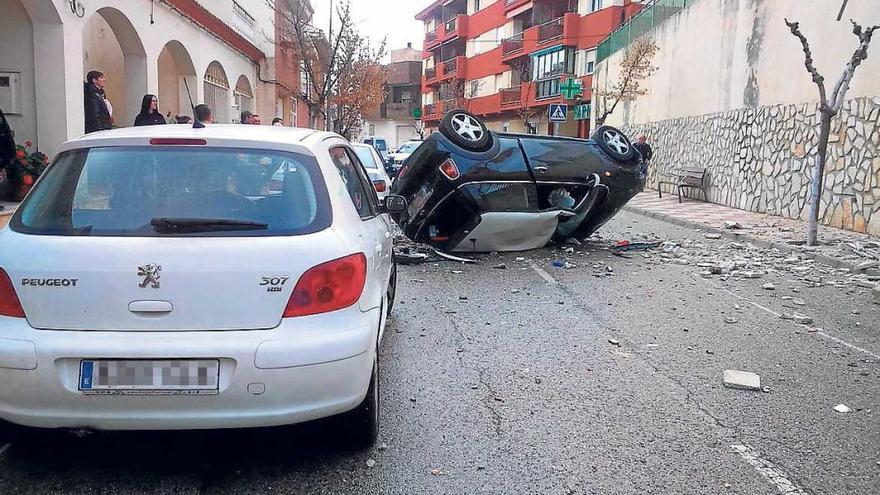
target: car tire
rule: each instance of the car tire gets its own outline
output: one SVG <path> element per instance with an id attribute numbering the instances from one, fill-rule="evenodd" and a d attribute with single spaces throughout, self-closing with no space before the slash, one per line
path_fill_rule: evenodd
<path id="1" fill-rule="evenodd" d="M 444 115 L 439 125 L 439 131 L 448 139 L 458 146 L 468 151 L 477 152 L 481 152 L 488 151 L 492 146 L 493 139 L 491 134 L 483 121 L 474 115 L 464 110 L 452 110 Z"/>
<path id="2" fill-rule="evenodd" d="M 640 158 L 628 137 L 620 130 L 611 126 L 601 126 L 593 133 L 592 138 L 602 150 L 614 160 L 625 163 L 630 163 L 636 161 Z"/>
<path id="3" fill-rule="evenodd" d="M 386 317 L 390 317 L 394 304 L 396 296 L 397 276 L 397 265 L 395 262 L 392 266 L 392 270 L 387 292 L 387 297 L 388 303 Z"/>
<path id="4" fill-rule="evenodd" d="M 364 450 L 373 446 L 378 438 L 379 424 L 378 410 L 379 404 L 378 359 L 378 349 L 374 359 L 370 383 L 364 400 L 354 409 L 345 414 L 343 418 L 343 426 L 348 445 L 356 450 Z"/>

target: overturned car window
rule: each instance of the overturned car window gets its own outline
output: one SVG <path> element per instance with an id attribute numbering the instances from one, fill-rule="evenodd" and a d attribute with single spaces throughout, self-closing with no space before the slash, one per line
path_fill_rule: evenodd
<path id="1" fill-rule="evenodd" d="M 286 152 L 226 148 L 182 147 L 108 147 L 66 152 L 51 166 L 12 220 L 11 228 L 22 233 L 57 235 L 130 236 L 184 235 L 189 236 L 259 236 L 308 234 L 330 226 L 331 212 L 325 185 L 314 157 Z"/>

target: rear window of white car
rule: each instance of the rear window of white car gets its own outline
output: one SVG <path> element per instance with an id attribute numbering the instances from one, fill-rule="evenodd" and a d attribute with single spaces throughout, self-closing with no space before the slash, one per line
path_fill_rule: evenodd
<path id="1" fill-rule="evenodd" d="M 304 154 L 247 149 L 168 146 L 164 147 L 106 147 L 70 151 L 62 154 L 49 168 L 11 220 L 11 228 L 22 233 L 49 235 L 132 236 L 260 236 L 301 235 L 319 231 L 329 227 L 332 217 L 328 193 L 315 158 Z"/>
<path id="2" fill-rule="evenodd" d="M 366 147 L 357 146 L 353 146 L 352 149 L 353 149 L 363 165 L 368 171 L 373 170 L 378 170 L 379 166 L 376 162 L 374 157 L 370 148 Z"/>

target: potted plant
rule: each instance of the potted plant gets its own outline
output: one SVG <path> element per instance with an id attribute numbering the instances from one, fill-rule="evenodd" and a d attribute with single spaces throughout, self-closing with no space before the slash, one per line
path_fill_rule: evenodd
<path id="1" fill-rule="evenodd" d="M 15 157 L 6 169 L 7 198 L 13 201 L 20 201 L 25 197 L 36 180 L 41 175 L 48 165 L 48 156 L 37 150 L 31 151 L 32 141 L 26 141 L 22 144 L 16 145 L 16 153 Z"/>

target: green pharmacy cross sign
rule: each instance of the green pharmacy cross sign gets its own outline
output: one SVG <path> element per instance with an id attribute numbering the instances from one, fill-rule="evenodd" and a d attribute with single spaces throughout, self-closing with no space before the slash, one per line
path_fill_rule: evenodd
<path id="1" fill-rule="evenodd" d="M 568 78 L 565 82 L 560 85 L 560 92 L 565 100 L 573 100 L 577 98 L 577 96 L 581 95 L 583 91 L 583 87 L 581 83 L 576 79 L 572 78 Z"/>

